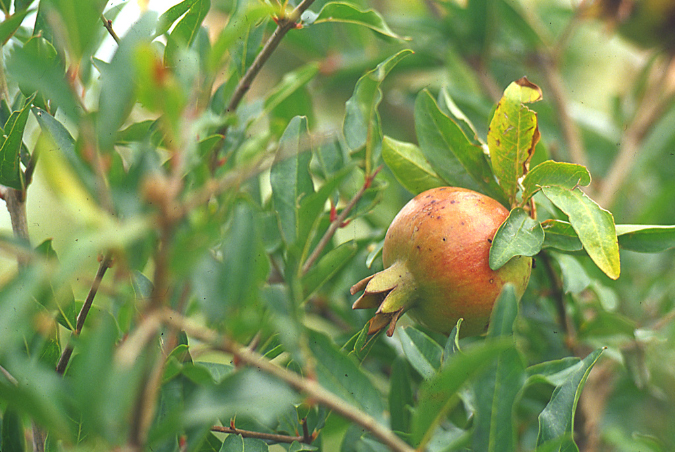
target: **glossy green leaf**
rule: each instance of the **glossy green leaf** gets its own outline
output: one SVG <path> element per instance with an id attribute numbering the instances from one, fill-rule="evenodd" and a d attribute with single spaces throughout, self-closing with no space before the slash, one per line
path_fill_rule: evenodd
<path id="1" fill-rule="evenodd" d="M 178 22 L 168 37 L 164 55 L 165 64 L 172 66 L 177 64 L 178 51 L 182 48 L 189 47 L 194 41 L 203 21 L 211 6 L 210 0 L 196 0 L 189 5 L 189 8 L 183 17 Z"/>
<path id="2" fill-rule="evenodd" d="M 24 182 L 23 173 L 20 167 L 20 153 L 23 140 L 24 131 L 29 114 L 32 101 L 35 96 L 31 96 L 26 102 L 21 110 L 12 112 L 4 126 L 4 134 L 0 148 L 0 184 L 19 190 L 24 189 Z"/>
<path id="3" fill-rule="evenodd" d="M 558 360 L 547 361 L 530 366 L 526 370 L 528 378 L 528 383 L 535 381 L 542 381 L 554 386 L 560 386 L 570 375 L 576 371 L 583 365 L 578 357 L 566 357 Z"/>
<path id="4" fill-rule="evenodd" d="M 434 377 L 441 366 L 441 360 L 443 356 L 443 349 L 440 345 L 427 335 L 414 327 L 407 327 L 398 329 L 401 346 L 408 361 L 415 370 L 424 378 L 428 380 Z"/>
<path id="5" fill-rule="evenodd" d="M 225 438 L 219 452 L 267 452 L 269 449 L 267 443 L 257 438 L 245 438 L 239 435 L 231 434 Z"/>
<path id="6" fill-rule="evenodd" d="M 392 31 L 378 12 L 372 9 L 361 10 L 351 4 L 343 2 L 330 2 L 325 4 L 311 24 L 316 24 L 332 22 L 356 24 L 367 27 L 379 35 L 397 40 L 408 40 L 411 38 L 399 36 Z"/>
<path id="7" fill-rule="evenodd" d="M 516 450 L 515 418 L 514 411 L 519 393 L 525 382 L 525 367 L 523 359 L 513 343 L 514 347 L 502 352 L 475 381 L 473 385 L 476 407 L 473 437 L 473 446 L 474 450 L 507 452 Z M 508 338 L 513 341 L 513 326 L 518 314 L 518 301 L 513 284 L 507 284 L 503 289 L 497 301 L 493 310 L 487 334 L 489 338 Z"/>
<path id="8" fill-rule="evenodd" d="M 418 398 L 418 405 L 413 416 L 411 438 L 412 443 L 422 451 L 439 423 L 443 421 L 445 415 L 457 402 L 457 393 L 463 385 L 495 359 L 500 353 L 512 347 L 511 341 L 500 341 L 486 341 L 476 346 L 466 348 L 462 353 L 453 355 L 448 361 L 446 366 L 430 380 L 426 381 L 420 388 Z"/>
<path id="9" fill-rule="evenodd" d="M 591 180 L 591 176 L 586 167 L 576 164 L 557 162 L 551 160 L 547 160 L 532 168 L 525 176 L 522 182 L 523 190 L 523 204 L 530 198 L 543 186 L 557 186 L 569 189 L 573 189 L 579 186 L 586 186 L 590 184 Z"/>
<path id="10" fill-rule="evenodd" d="M 409 432 L 411 423 L 412 408 L 415 404 L 412 386 L 412 379 L 407 361 L 402 356 L 397 356 L 392 365 L 389 393 L 388 397 L 391 429 L 398 432 Z"/>
<path id="11" fill-rule="evenodd" d="M 446 366 L 449 361 L 450 357 L 457 353 L 461 352 L 459 341 L 459 333 L 461 329 L 461 325 L 463 322 L 463 318 L 459 318 L 456 325 L 451 331 L 445 344 L 444 349 L 442 364 L 442 369 Z"/>
<path id="12" fill-rule="evenodd" d="M 279 216 L 280 228 L 283 238 L 288 245 L 294 243 L 298 238 L 300 223 L 298 212 L 302 198 L 314 193 L 313 183 L 309 171 L 309 163 L 311 159 L 310 145 L 307 127 L 307 121 L 305 117 L 295 117 L 289 124 L 280 141 L 274 163 L 271 169 L 270 180 L 272 188 L 272 197 L 275 208 Z"/>
<path id="13" fill-rule="evenodd" d="M 565 251 L 578 251 L 583 249 L 583 245 L 579 239 L 576 232 L 570 223 L 559 220 L 550 219 L 543 222 L 541 224 L 545 234 L 545 238 L 542 248 L 553 248 Z"/>
<path id="14" fill-rule="evenodd" d="M 598 349 L 590 354 L 582 361 L 582 365 L 559 386 L 554 391 L 550 401 L 539 416 L 539 431 L 537 441 L 537 445 L 542 445 L 549 441 L 553 440 L 564 435 L 572 436 L 573 430 L 576 407 L 584 385 L 589 374 L 592 368 L 598 360 L 604 349 Z M 566 450 L 563 445 L 559 450 Z"/>
<path id="15" fill-rule="evenodd" d="M 501 186 L 512 204 L 518 187 L 518 179 L 526 173 L 529 162 L 540 136 L 537 121 L 537 115 L 523 104 L 539 101 L 542 96 L 540 88 L 530 82 L 524 77 L 508 85 L 499 103 L 490 124 L 488 135 L 488 144 L 493 169 Z"/>
<path id="16" fill-rule="evenodd" d="M 34 36 L 27 41 L 23 47 L 13 49 L 6 61 L 6 67 L 9 78 L 17 82 L 23 94 L 27 97 L 38 91 L 36 105 L 45 109 L 48 101 L 53 112 L 58 108 L 72 120 L 77 120 L 80 114 L 80 108 L 73 92 L 65 76 L 65 66 L 52 44 L 43 37 L 39 36 Z"/>
<path id="17" fill-rule="evenodd" d="M 430 163 L 434 171 L 444 180 L 446 185 L 468 188 L 484 193 L 502 202 L 506 199 L 503 194 L 495 179 L 483 150 L 469 141 L 460 127 L 453 120 L 440 110 L 436 102 L 429 92 L 425 90 L 418 95 L 415 104 L 415 129 L 422 153 Z"/>
<path id="18" fill-rule="evenodd" d="M 616 225 L 617 234 L 620 247 L 627 250 L 645 253 L 658 253 L 675 247 L 675 226 L 643 225 Z"/>
<path id="19" fill-rule="evenodd" d="M 409 191 L 414 194 L 433 188 L 445 185 L 446 184 L 435 172 L 418 147 L 411 143 L 403 142 L 384 136 L 382 144 L 382 158 L 399 182 Z"/>
<path id="20" fill-rule="evenodd" d="M 365 166 L 366 174 L 370 174 L 380 155 L 382 135 L 378 107 L 382 99 L 381 84 L 389 72 L 397 65 L 400 60 L 413 53 L 412 50 L 405 49 L 397 53 L 381 63 L 374 69 L 363 75 L 357 82 L 352 97 L 346 102 L 346 110 L 343 127 L 343 131 L 347 145 L 351 151 L 356 151 L 365 147 Z"/>
<path id="21" fill-rule="evenodd" d="M 544 231 L 540 223 L 532 218 L 521 208 L 517 207 L 512 210 L 504 223 L 500 226 L 495 235 L 490 250 L 489 261 L 489 265 L 492 270 L 497 270 L 507 263 L 510 259 L 516 256 L 534 256 L 541 250 L 544 240 Z"/>
<path id="22" fill-rule="evenodd" d="M 117 131 L 121 127 L 131 111 L 135 103 L 134 93 L 135 89 L 134 73 L 129 68 L 133 66 L 135 48 L 142 42 L 149 42 L 156 17 L 154 13 L 147 13 L 142 16 L 122 38 L 108 69 L 101 74 L 101 90 L 99 98 L 99 111 L 97 117 L 97 127 L 99 146 L 102 151 L 110 151 L 117 138 Z"/>
<path id="23" fill-rule="evenodd" d="M 361 409 L 378 420 L 382 420 L 384 412 L 384 407 L 380 393 L 358 365 L 353 358 L 339 351 L 327 336 L 314 331 L 309 331 L 309 348 L 316 360 L 315 367 L 317 378 L 320 384 L 348 403 Z"/>
<path id="24" fill-rule="evenodd" d="M 24 9 L 6 17 L 0 25 L 0 44 L 5 45 L 19 27 L 23 21 L 26 16 L 30 13 L 34 12 L 34 10 Z"/>
<path id="25" fill-rule="evenodd" d="M 578 188 L 571 190 L 555 186 L 547 186 L 541 188 L 545 196 L 568 216 L 571 224 L 588 254 L 598 267 L 608 276 L 613 279 L 617 279 L 620 274 L 620 261 L 618 243 L 613 216 L 609 211 L 603 209 Z"/>
<path id="26" fill-rule="evenodd" d="M 303 298 L 307 299 L 326 282 L 348 263 L 349 263 L 358 250 L 358 248 L 354 242 L 346 242 L 332 250 L 325 255 L 302 277 L 303 291 Z"/>

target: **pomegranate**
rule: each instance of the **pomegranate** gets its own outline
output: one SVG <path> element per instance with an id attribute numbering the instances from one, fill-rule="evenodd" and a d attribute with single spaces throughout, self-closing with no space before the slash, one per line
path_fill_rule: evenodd
<path id="1" fill-rule="evenodd" d="M 401 315 L 407 311 L 414 320 L 437 332 L 449 334 L 459 318 L 464 318 L 460 332 L 461 336 L 477 335 L 486 331 L 494 302 L 507 282 L 514 283 L 519 299 L 528 284 L 532 263 L 531 257 L 516 256 L 495 272 L 488 265 L 490 246 L 496 231 L 509 214 L 508 210 L 494 199 L 468 189 L 449 187 L 440 187 L 423 192 L 407 203 L 394 219 L 386 234 L 383 250 L 384 270 L 360 281 L 351 288 L 352 295 L 364 291 L 353 305 L 353 309 L 378 308 L 374 317 L 370 320 L 369 334 L 387 328 L 387 335 L 391 336 Z"/>

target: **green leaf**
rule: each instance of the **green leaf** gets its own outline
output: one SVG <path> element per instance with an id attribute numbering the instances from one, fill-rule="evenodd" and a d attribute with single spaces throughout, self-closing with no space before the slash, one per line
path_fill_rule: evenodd
<path id="1" fill-rule="evenodd" d="M 24 189 L 24 178 L 20 166 L 20 153 L 23 140 L 23 135 L 30 109 L 34 96 L 31 96 L 26 102 L 21 110 L 12 112 L 4 126 L 4 139 L 0 148 L 0 184 L 19 190 Z"/>
<path id="2" fill-rule="evenodd" d="M 523 203 L 533 196 L 542 186 L 557 186 L 569 189 L 573 189 L 579 186 L 586 186 L 590 184 L 591 180 L 591 176 L 586 167 L 576 164 L 557 162 L 551 160 L 547 160 L 532 168 L 525 176 L 522 182 L 523 188 Z"/>
<path id="3" fill-rule="evenodd" d="M 546 186 L 541 188 L 545 196 L 568 216 L 571 224 L 588 254 L 598 267 L 608 276 L 613 279 L 617 279 L 620 274 L 620 260 L 618 244 L 613 216 L 609 211 L 603 209 L 586 195 L 578 188 L 571 190 L 554 186 Z"/>
<path id="4" fill-rule="evenodd" d="M 645 253 L 657 253 L 675 247 L 675 226 L 643 225 L 617 225 L 616 228 L 620 247 L 627 250 Z"/>
<path id="5" fill-rule="evenodd" d="M 402 349 L 408 361 L 417 372 L 424 378 L 428 380 L 434 377 L 441 366 L 441 360 L 443 356 L 443 348 L 434 340 L 424 333 L 413 327 L 399 328 L 399 336 Z"/>
<path id="6" fill-rule="evenodd" d="M 25 452 L 25 435 L 24 430 L 19 412 L 9 406 L 2 414 L 1 442 L 0 443 L 3 452 Z"/>
<path id="7" fill-rule="evenodd" d="M 424 156 L 419 147 L 411 143 L 401 142 L 385 136 L 382 145 L 382 157 L 384 161 L 393 173 L 397 180 L 409 191 L 415 195 L 429 189 L 445 185 L 445 183 L 435 172 Z"/>
<path id="8" fill-rule="evenodd" d="M 329 252 L 324 256 L 302 277 L 303 291 L 303 299 L 307 299 L 326 282 L 331 278 L 351 260 L 358 250 L 357 245 L 351 241 L 342 244 Z"/>
<path id="9" fill-rule="evenodd" d="M 565 254 L 555 253 L 551 253 L 558 263 L 562 272 L 563 288 L 564 292 L 576 294 L 584 290 L 590 285 L 592 281 L 583 267 L 575 257 Z"/>
<path id="10" fill-rule="evenodd" d="M 592 368 L 599 358 L 604 349 L 598 349 L 590 354 L 582 361 L 582 365 L 559 386 L 555 389 L 550 401 L 539 416 L 539 431 L 537 441 L 537 445 L 541 445 L 564 435 L 573 436 L 574 417 L 578 401 L 587 378 Z M 555 450 L 563 450 L 563 446 L 561 448 Z"/>
<path id="11" fill-rule="evenodd" d="M 397 65 L 400 60 L 413 53 L 412 50 L 406 49 L 397 53 L 381 63 L 374 69 L 363 75 L 357 82 L 352 97 L 347 101 L 343 129 L 346 142 L 351 151 L 356 151 L 365 147 L 365 167 L 366 175 L 370 175 L 374 165 L 378 161 L 381 148 L 382 135 L 379 114 L 377 109 L 382 99 L 382 94 L 380 86 L 387 74 Z"/>
<path id="12" fill-rule="evenodd" d="M 154 34 L 153 39 L 158 37 L 168 32 L 171 27 L 180 17 L 184 15 L 197 0 L 185 0 L 167 9 L 162 15 L 161 15 L 157 21 Z"/>
<path id="13" fill-rule="evenodd" d="M 384 409 L 381 395 L 352 357 L 341 353 L 328 337 L 315 331 L 309 331 L 309 347 L 316 360 L 315 369 L 319 383 L 324 387 L 351 405 L 358 407 L 379 421 L 383 419 Z"/>
<path id="14" fill-rule="evenodd" d="M 261 115 L 266 115 L 285 100 L 292 96 L 301 88 L 305 86 L 315 77 L 319 70 L 319 65 L 316 63 L 311 63 L 292 71 L 288 72 L 284 74 L 281 81 L 274 87 L 269 90 L 264 102 L 264 111 Z"/>
<path id="15" fill-rule="evenodd" d="M 544 240 L 544 231 L 540 223 L 532 218 L 521 208 L 517 207 L 512 210 L 504 223 L 500 226 L 495 235 L 490 249 L 489 260 L 489 265 L 492 270 L 497 270 L 507 263 L 511 258 L 519 255 L 526 256 L 534 256 L 541 250 Z"/>
<path id="16" fill-rule="evenodd" d="M 41 36 L 33 36 L 20 48 L 16 48 L 12 50 L 7 60 L 6 66 L 9 77 L 17 82 L 24 96 L 28 97 L 38 91 L 36 105 L 46 109 L 48 102 L 51 107 L 51 111 L 55 111 L 57 107 L 72 120 L 77 120 L 80 114 L 80 108 L 73 92 L 65 76 L 65 66 L 52 44 Z"/>
<path id="17" fill-rule="evenodd" d="M 53 0 L 46 2 L 50 7 L 51 11 L 58 14 L 63 25 L 63 28 L 58 28 L 60 33 L 66 32 L 62 38 L 66 38 L 66 43 L 67 49 L 71 54 L 73 60 L 80 61 L 83 57 L 88 56 L 93 52 L 96 41 L 101 25 L 101 15 L 107 2 L 106 0 L 91 0 L 83 2 L 80 0 Z"/>
<path id="18" fill-rule="evenodd" d="M 512 341 L 495 341 L 489 340 L 473 347 L 466 348 L 463 353 L 453 355 L 448 361 L 447 366 L 420 387 L 417 407 L 413 416 L 411 438 L 412 442 L 419 450 L 423 450 L 439 423 L 443 421 L 444 416 L 457 401 L 457 392 L 462 386 L 482 369 L 491 362 L 502 352 L 513 346 Z"/>
<path id="19" fill-rule="evenodd" d="M 571 224 L 562 220 L 549 219 L 541 223 L 543 229 L 545 234 L 545 239 L 542 248 L 553 248 L 569 252 L 582 250 L 583 246 Z"/>
<path id="20" fill-rule="evenodd" d="M 418 95 L 415 104 L 415 128 L 422 153 L 430 163 L 434 171 L 444 180 L 446 185 L 468 188 L 484 193 L 502 202 L 506 201 L 502 191 L 498 186 L 483 150 L 469 141 L 460 127 L 453 120 L 440 110 L 436 102 L 429 92 L 425 90 Z"/>
<path id="21" fill-rule="evenodd" d="M 509 85 L 505 91 L 497 107 L 489 127 L 488 138 L 488 144 L 493 170 L 509 200 L 513 204 L 518 186 L 518 179 L 526 173 L 529 162 L 540 136 L 537 121 L 537 115 L 523 104 L 539 101 L 542 96 L 540 88 L 523 77 Z"/>
<path id="22" fill-rule="evenodd" d="M 24 9 L 24 10 L 16 12 L 17 13 L 8 16 L 6 15 L 4 21 L 0 25 L 0 42 L 4 46 L 17 30 L 20 26 L 26 16 L 30 13 L 34 12 L 35 10 Z"/>
<path id="23" fill-rule="evenodd" d="M 401 37 L 392 31 L 378 12 L 372 9 L 365 10 L 361 10 L 350 4 L 342 2 L 330 2 L 325 4 L 311 24 L 316 24 L 332 22 L 347 23 L 365 26 L 383 37 L 398 40 L 409 40 L 412 38 L 406 37 Z"/>
<path id="24" fill-rule="evenodd" d="M 203 21 L 211 6 L 210 0 L 196 0 L 190 4 L 189 8 L 185 14 L 176 25 L 168 37 L 164 55 L 164 60 L 166 65 L 173 66 L 178 63 L 177 58 L 179 50 L 190 46 L 194 41 Z"/>
<path id="25" fill-rule="evenodd" d="M 457 353 L 462 352 L 459 343 L 459 332 L 464 318 L 458 318 L 457 323 L 450 333 L 444 347 L 444 350 L 442 366 L 444 368 L 447 364 L 450 357 Z"/>
<path id="26" fill-rule="evenodd" d="M 307 127 L 307 118 L 297 116 L 289 124 L 280 140 L 274 163 L 271 169 L 270 180 L 272 188 L 272 197 L 275 209 L 278 212 L 282 236 L 287 244 L 295 243 L 298 238 L 301 224 L 298 212 L 302 198 L 314 193 L 313 183 L 309 171 L 309 163 L 311 159 L 310 144 Z"/>
<path id="27" fill-rule="evenodd" d="M 391 429 L 397 432 L 409 432 L 411 423 L 411 409 L 415 404 L 412 387 L 412 380 L 408 364 L 403 357 L 397 356 L 392 364 L 389 393 L 388 397 Z"/>
<path id="28" fill-rule="evenodd" d="M 101 90 L 99 98 L 99 111 L 97 117 L 97 128 L 99 145 L 102 151 L 111 151 L 117 137 L 117 131 L 121 127 L 131 111 L 135 103 L 135 88 L 134 73 L 129 69 L 133 66 L 135 50 L 140 43 L 149 42 L 155 21 L 155 14 L 149 13 L 143 15 L 122 38 L 109 66 L 101 75 Z"/>
<path id="29" fill-rule="evenodd" d="M 269 449 L 267 443 L 260 439 L 254 438 L 245 438 L 239 435 L 231 434 L 225 438 L 219 452 L 267 452 Z"/>
<path id="30" fill-rule="evenodd" d="M 495 304 L 491 318 L 487 336 L 491 338 L 508 338 L 513 342 L 514 347 L 503 351 L 476 380 L 473 386 L 476 399 L 476 407 L 473 438 L 473 450 L 490 451 L 512 451 L 516 449 L 516 439 L 514 419 L 514 408 L 519 394 L 525 382 L 525 366 L 522 357 L 515 347 L 515 343 L 513 337 L 513 326 L 518 314 L 518 302 L 513 284 L 506 284 Z"/>
<path id="31" fill-rule="evenodd" d="M 554 386 L 559 386 L 574 372 L 582 366 L 580 358 L 575 357 L 566 357 L 561 359 L 549 361 L 530 366 L 526 370 L 528 377 L 528 384 L 534 381 L 541 381 Z"/>

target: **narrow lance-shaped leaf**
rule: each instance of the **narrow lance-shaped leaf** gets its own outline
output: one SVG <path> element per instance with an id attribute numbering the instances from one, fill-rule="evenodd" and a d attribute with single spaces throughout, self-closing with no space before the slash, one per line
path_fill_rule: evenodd
<path id="1" fill-rule="evenodd" d="M 604 349 L 598 349 L 590 354 L 582 361 L 582 365 L 559 386 L 555 389 L 550 401 L 539 416 L 539 430 L 537 444 L 542 445 L 547 442 L 563 436 L 571 437 L 573 432 L 574 418 L 576 407 L 584 385 L 591 370 L 599 358 Z M 570 439 L 567 443 L 571 443 Z"/>
<path id="2" fill-rule="evenodd" d="M 542 96 L 540 88 L 524 77 L 508 85 L 498 105 L 490 125 L 488 135 L 488 145 L 493 169 L 501 185 L 512 204 L 518 187 L 518 179 L 527 172 L 530 158 L 540 137 L 536 114 L 523 104 L 541 100 Z"/>
<path id="3" fill-rule="evenodd" d="M 503 191 L 498 186 L 486 157 L 481 148 L 471 143 L 462 130 L 453 120 L 440 110 L 436 102 L 429 92 L 425 90 L 419 94 L 415 103 L 415 128 L 422 153 L 431 164 L 435 172 L 449 185 L 467 188 L 482 192 L 502 202 L 506 201 Z"/>
<path id="4" fill-rule="evenodd" d="M 514 406 L 519 393 L 526 379 L 524 360 L 514 346 L 502 352 L 476 380 L 473 386 L 476 398 L 476 408 L 473 438 L 473 450 L 506 452 L 515 450 L 516 442 L 514 419 Z M 503 289 L 495 305 L 491 318 L 488 333 L 488 338 L 509 338 L 513 342 L 513 326 L 518 314 L 518 302 L 513 284 L 507 284 Z"/>
<path id="5" fill-rule="evenodd" d="M 578 188 L 571 190 L 555 186 L 542 187 L 543 194 L 567 215 L 584 248 L 596 265 L 608 276 L 613 279 L 617 279 L 620 274 L 620 259 L 617 238 L 613 216 L 609 211 L 603 209 L 586 195 Z"/>
<path id="6" fill-rule="evenodd" d="M 504 223 L 500 226 L 495 235 L 490 249 L 489 264 L 491 269 L 496 270 L 503 266 L 512 258 L 519 255 L 526 256 L 534 256 L 541 250 L 544 239 L 544 232 L 540 223 L 532 218 L 521 208 L 517 207 L 512 210 Z"/>
<path id="7" fill-rule="evenodd" d="M 421 376 L 427 380 L 433 378 L 436 373 L 440 368 L 443 355 L 443 348 L 431 338 L 422 332 L 412 327 L 399 329 L 399 335 L 402 348 L 408 361 L 412 366 Z"/>
<path id="8" fill-rule="evenodd" d="M 299 228 L 299 222 L 298 211 L 301 199 L 315 192 L 309 171 L 309 164 L 311 157 L 306 118 L 298 116 L 292 119 L 281 138 L 275 161 L 271 169 L 270 180 L 272 188 L 272 198 L 279 217 L 282 236 L 288 245 L 296 241 Z"/>
<path id="9" fill-rule="evenodd" d="M 404 432 L 408 432 L 410 428 L 411 414 L 411 409 L 414 405 L 414 399 L 412 387 L 412 380 L 407 362 L 399 355 L 393 362 L 391 375 L 389 395 L 388 399 L 389 403 L 389 410 L 391 418 L 391 427 L 393 431 Z"/>
<path id="10" fill-rule="evenodd" d="M 675 226 L 643 225 L 617 225 L 616 228 L 620 247 L 628 250 L 645 253 L 657 253 L 675 247 Z"/>
<path id="11" fill-rule="evenodd" d="M 311 295 L 350 261 L 356 253 L 358 249 L 355 243 L 351 242 L 346 242 L 329 252 L 318 261 L 310 270 L 307 274 L 302 277 L 303 293 L 303 299 L 307 299 Z"/>
<path id="12" fill-rule="evenodd" d="M 21 190 L 24 184 L 23 175 L 20 166 L 20 152 L 23 138 L 23 134 L 28 117 L 32 101 L 35 96 L 31 96 L 26 102 L 21 110 L 12 112 L 4 127 L 4 132 L 6 136 L 0 148 L 0 184 Z"/>
<path id="13" fill-rule="evenodd" d="M 309 13 L 306 17 L 314 24 L 333 22 L 354 24 L 364 26 L 370 29 L 384 38 L 388 38 L 394 40 L 410 40 L 410 37 L 403 37 L 398 35 L 392 31 L 378 12 L 372 9 L 365 10 L 361 10 L 348 3 L 340 2 L 330 2 L 325 4 L 316 17 L 312 19 Z"/>
<path id="14" fill-rule="evenodd" d="M 411 143 L 401 142 L 385 136 L 382 145 L 382 158 L 399 182 L 408 190 L 414 194 L 433 188 L 445 185 L 447 184 L 438 176 L 417 146 Z"/>
<path id="15" fill-rule="evenodd" d="M 197 0 L 191 4 L 185 15 L 179 21 L 169 36 L 164 54 L 165 64 L 171 65 L 175 64 L 178 51 L 181 46 L 190 46 L 194 40 L 200 27 L 210 8 L 210 0 Z"/>
<path id="16" fill-rule="evenodd" d="M 522 201 L 524 205 L 542 186 L 557 186 L 569 189 L 573 189 L 578 186 L 586 186 L 590 184 L 591 180 L 591 176 L 586 167 L 581 165 L 548 160 L 541 163 L 530 170 L 525 176 L 522 182 L 523 190 Z"/>
<path id="17" fill-rule="evenodd" d="M 365 170 L 367 175 L 371 174 L 373 165 L 379 158 L 382 137 L 379 116 L 377 109 L 382 98 L 380 86 L 385 77 L 401 59 L 413 53 L 411 49 L 404 49 L 381 63 L 374 69 L 368 72 L 358 80 L 351 98 L 347 101 L 343 129 L 344 134 L 347 145 L 353 152 L 365 148 Z"/>

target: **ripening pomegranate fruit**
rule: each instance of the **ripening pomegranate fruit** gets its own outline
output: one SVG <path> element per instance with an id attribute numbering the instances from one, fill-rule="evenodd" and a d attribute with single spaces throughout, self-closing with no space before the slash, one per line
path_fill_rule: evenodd
<path id="1" fill-rule="evenodd" d="M 496 231 L 509 214 L 508 210 L 494 199 L 468 189 L 449 187 L 440 187 L 423 192 L 410 201 L 395 217 L 386 234 L 383 250 L 384 270 L 360 281 L 351 288 L 351 293 L 364 292 L 354 304 L 353 309 L 378 308 L 374 317 L 370 321 L 369 334 L 387 327 L 387 334 L 391 336 L 401 315 L 407 311 L 415 320 L 433 330 L 448 334 L 460 318 L 464 319 L 460 332 L 461 336 L 477 335 L 486 331 L 494 302 L 507 282 L 514 283 L 518 297 L 522 297 L 529 280 L 532 263 L 531 257 L 517 256 L 495 272 L 488 265 L 490 246 Z"/>

